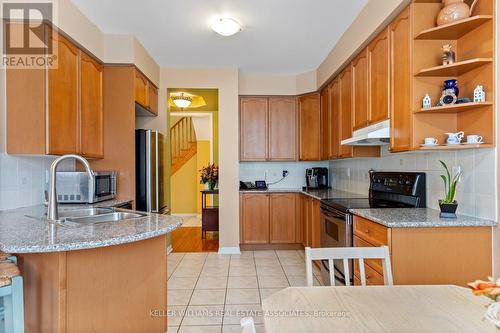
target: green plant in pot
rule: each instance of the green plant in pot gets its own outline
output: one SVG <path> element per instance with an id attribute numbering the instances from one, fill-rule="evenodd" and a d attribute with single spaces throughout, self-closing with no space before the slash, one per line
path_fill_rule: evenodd
<path id="1" fill-rule="evenodd" d="M 440 160 L 441 165 L 442 165 L 446 172 L 446 175 L 440 175 L 444 183 L 445 193 L 445 197 L 439 201 L 440 211 L 440 217 L 447 218 L 456 218 L 456 212 L 458 205 L 455 199 L 456 196 L 457 186 L 463 171 L 459 170 L 454 176 L 450 171 L 446 163 Z"/>
<path id="2" fill-rule="evenodd" d="M 200 182 L 203 184 L 208 184 L 208 188 L 211 192 L 212 191 L 214 190 L 218 180 L 218 168 L 219 167 L 214 164 L 210 164 L 207 166 L 203 167 L 200 171 Z"/>

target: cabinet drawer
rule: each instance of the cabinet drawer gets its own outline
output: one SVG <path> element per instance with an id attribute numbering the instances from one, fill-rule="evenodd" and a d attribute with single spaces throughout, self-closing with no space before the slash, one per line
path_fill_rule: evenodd
<path id="1" fill-rule="evenodd" d="M 366 284 L 369 285 L 384 285 L 384 280 L 383 275 L 378 272 L 368 265 L 367 265 L 365 261 L 365 270 Z M 356 282 L 360 284 L 360 280 L 359 263 L 357 259 L 354 262 L 354 268 L 355 284 Z"/>
<path id="2" fill-rule="evenodd" d="M 368 259 L 364 260 L 365 264 L 369 266 L 380 274 L 383 274 L 382 263 L 383 262 L 379 259 Z M 371 244 L 356 236 L 355 237 L 354 235 L 353 240 L 354 247 L 374 247 Z M 358 260 L 355 260 L 356 265 L 358 264 Z"/>
<path id="3" fill-rule="evenodd" d="M 381 225 L 358 216 L 354 216 L 354 235 L 355 235 L 371 244 L 371 245 L 376 246 L 388 245 L 388 228 Z"/>

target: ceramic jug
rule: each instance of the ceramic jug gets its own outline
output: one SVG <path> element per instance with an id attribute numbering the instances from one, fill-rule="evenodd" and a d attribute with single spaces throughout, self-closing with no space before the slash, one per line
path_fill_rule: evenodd
<path id="1" fill-rule="evenodd" d="M 474 0 L 470 8 L 463 0 L 441 0 L 444 6 L 439 13 L 437 17 L 437 24 L 438 26 L 451 23 L 460 20 L 470 17 L 475 6 L 478 0 Z"/>
<path id="2" fill-rule="evenodd" d="M 447 144 L 460 144 L 464 136 L 464 132 L 462 131 L 455 133 L 444 133 L 449 136 L 448 137 L 446 141 Z"/>

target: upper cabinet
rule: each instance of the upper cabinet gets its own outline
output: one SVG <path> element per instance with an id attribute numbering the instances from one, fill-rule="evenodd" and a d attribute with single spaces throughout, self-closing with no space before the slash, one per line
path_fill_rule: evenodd
<path id="1" fill-rule="evenodd" d="M 410 7 L 407 7 L 389 26 L 390 54 L 390 70 L 391 74 L 390 87 L 390 94 L 391 98 L 390 103 L 391 127 L 390 150 L 393 152 L 411 150 L 411 64 L 411 42 Z"/>
<path id="2" fill-rule="evenodd" d="M 369 103 L 368 124 L 370 125 L 390 118 L 390 113 L 390 96 L 389 92 L 390 88 L 390 61 L 389 52 L 390 46 L 388 28 L 386 28 L 371 42 L 367 49 L 368 51 L 368 63 L 369 75 L 367 81 L 369 85 Z"/>
<path id="3" fill-rule="evenodd" d="M 58 155 L 74 153 L 89 157 L 98 158 L 103 157 L 102 65 L 61 34 L 57 33 L 47 26 L 47 38 L 52 38 L 58 47 L 57 67 L 52 69 L 7 69 L 7 152 L 11 154 L 42 154 Z"/>
<path id="4" fill-rule="evenodd" d="M 322 89 L 320 93 L 321 113 L 322 141 L 321 148 L 321 160 L 327 160 L 332 156 L 331 138 L 332 122 L 330 102 L 330 90 L 328 86 L 327 86 Z"/>
<path id="5" fill-rule="evenodd" d="M 269 149 L 269 160 L 276 161 L 289 161 L 297 159 L 297 116 L 296 97 L 270 97 L 268 102 L 269 110 Z"/>
<path id="6" fill-rule="evenodd" d="M 147 79 L 147 77 L 136 68 L 135 73 L 135 103 L 140 106 L 136 109 L 136 116 L 158 116 L 158 89 L 152 82 Z"/>
<path id="7" fill-rule="evenodd" d="M 313 93 L 299 97 L 299 159 L 303 161 L 312 161 L 321 160 L 321 146 L 322 142 L 321 129 L 321 118 L 320 97 L 320 93 Z"/>
<path id="8" fill-rule="evenodd" d="M 367 50 L 365 49 L 353 60 L 352 65 L 352 113 L 353 131 L 368 126 L 368 115 L 369 111 L 368 104 L 368 67 Z M 347 87 L 344 84 L 343 87 Z"/>
<path id="9" fill-rule="evenodd" d="M 240 97 L 240 161 L 293 161 L 297 159 L 297 118 L 296 97 Z"/>
<path id="10" fill-rule="evenodd" d="M 340 141 L 345 140 L 352 137 L 352 130 L 353 126 L 352 119 L 352 72 L 351 67 L 347 66 L 339 75 L 340 91 L 340 110 L 339 114 L 340 122 Z M 341 145 L 339 151 L 339 157 L 345 158 L 348 157 L 352 157 L 353 153 L 353 147 L 351 146 Z"/>
<path id="11" fill-rule="evenodd" d="M 340 131 L 341 127 L 340 108 L 340 80 L 336 77 L 330 84 L 328 88 L 330 101 L 329 100 L 330 112 L 330 154 L 329 159 L 335 159 L 339 157 L 340 149 Z"/>

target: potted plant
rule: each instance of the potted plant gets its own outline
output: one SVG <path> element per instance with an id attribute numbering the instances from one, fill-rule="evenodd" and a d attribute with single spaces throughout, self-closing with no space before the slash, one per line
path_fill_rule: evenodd
<path id="1" fill-rule="evenodd" d="M 212 163 L 205 167 L 202 167 L 200 176 L 202 185 L 203 184 L 208 184 L 208 188 L 211 192 L 212 191 L 214 190 L 218 180 L 218 166 Z"/>
<path id="2" fill-rule="evenodd" d="M 461 169 L 454 175 L 451 174 L 446 163 L 440 160 L 441 165 L 443 166 L 446 172 L 446 175 L 440 175 L 443 180 L 445 189 L 445 197 L 439 201 L 440 210 L 441 212 L 440 217 L 447 218 L 456 218 L 456 212 L 458 205 L 455 199 L 458 181 L 459 181 L 462 173 Z"/>

